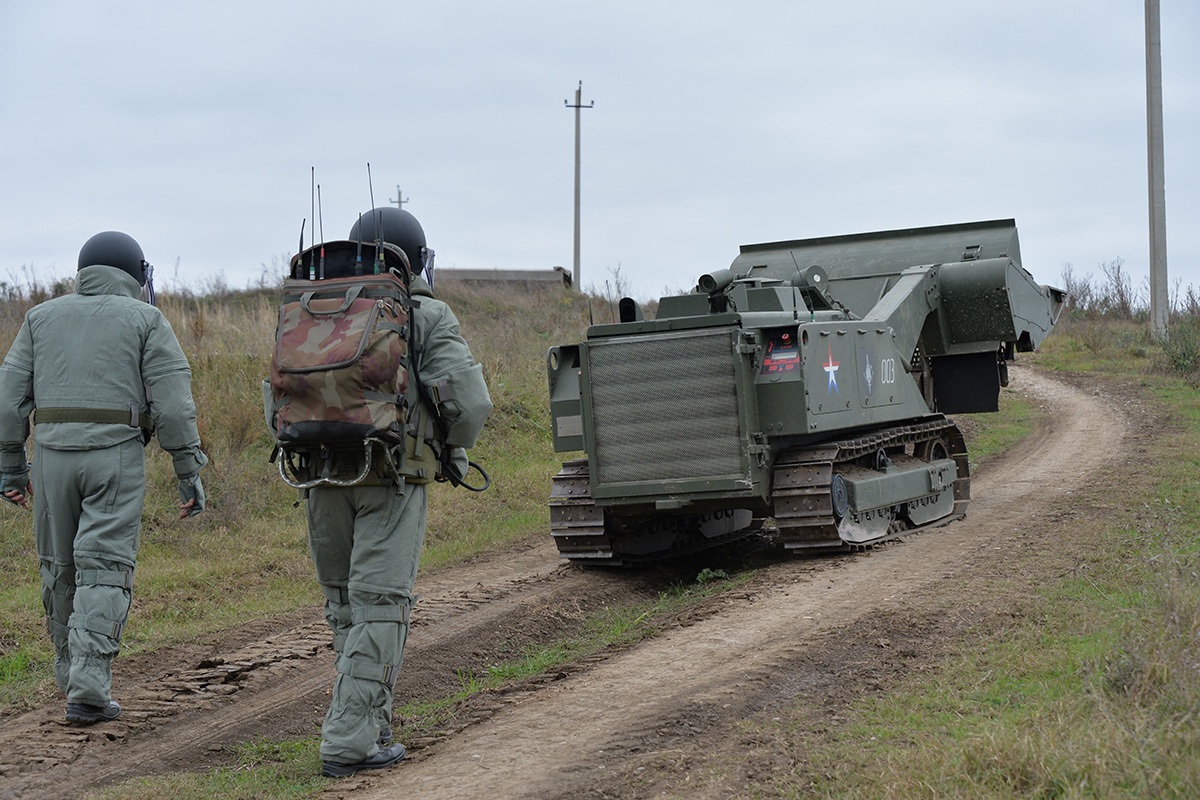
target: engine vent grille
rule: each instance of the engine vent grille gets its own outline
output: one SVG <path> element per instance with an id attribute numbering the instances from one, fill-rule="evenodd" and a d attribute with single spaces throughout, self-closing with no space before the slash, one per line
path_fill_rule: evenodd
<path id="1" fill-rule="evenodd" d="M 744 477 L 739 427 L 733 327 L 687 333 L 619 338 L 589 342 L 588 357 L 594 439 L 591 468 L 597 485 L 633 482 Z"/>

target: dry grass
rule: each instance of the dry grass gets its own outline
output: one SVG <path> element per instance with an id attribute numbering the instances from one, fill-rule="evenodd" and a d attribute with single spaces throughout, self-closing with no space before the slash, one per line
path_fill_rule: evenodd
<path id="1" fill-rule="evenodd" d="M 282 482 L 269 459 L 272 442 L 263 420 L 261 382 L 267 373 L 276 320 L 277 290 L 162 295 L 159 302 L 191 363 L 202 443 L 211 463 L 203 475 L 210 505 L 204 514 L 182 522 L 176 519 L 176 488 L 170 460 L 153 443 L 148 449 L 148 488 L 134 607 L 125 637 L 125 652 L 147 651 L 269 615 L 321 602 L 307 554 L 303 509 L 296 507 L 297 493 Z M 434 568 L 528 538 L 548 535 L 548 482 L 560 463 L 550 444 L 543 357 L 550 344 L 579 340 L 588 322 L 588 299 L 558 288 L 512 290 L 447 283 L 437 293 L 454 308 L 475 355 L 482 362 L 496 408 L 472 457 L 493 474 L 493 488 L 482 494 L 470 494 L 441 484 L 433 486 L 424 568 Z M 9 578 L 0 590 L 0 708 L 33 704 L 48 693 L 50 649 L 44 633 L 30 516 L 12 512 L 0 515 L 0 566 Z M 10 289 L 0 301 L 0 345 L 6 353 L 27 308 L 55 293 L 45 287 L 25 292 Z"/>

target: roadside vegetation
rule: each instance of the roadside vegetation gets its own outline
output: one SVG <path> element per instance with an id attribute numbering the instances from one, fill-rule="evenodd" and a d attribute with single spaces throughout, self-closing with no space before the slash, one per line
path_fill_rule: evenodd
<path id="1" fill-rule="evenodd" d="M 746 797 L 1188 797 L 1200 786 L 1200 554 L 1200 458 L 1200 308 L 1191 289 L 1175 293 L 1170 337 L 1162 341 L 1148 334 L 1148 313 L 1119 261 L 1105 266 L 1103 282 L 1064 271 L 1060 284 L 1074 296 L 1057 330 L 1031 360 L 1062 373 L 1087 372 L 1140 383 L 1169 415 L 1172 430 L 1149 449 L 1153 491 L 1113 509 L 1090 554 L 1027 601 L 1006 626 L 968 637 L 939 664 L 842 713 L 843 722 L 793 756 L 796 767 L 747 790 Z M 268 462 L 271 446 L 262 420 L 261 379 L 266 373 L 275 322 L 275 287 L 248 291 L 170 292 L 160 302 L 191 361 L 203 441 L 212 463 L 204 475 L 210 510 L 192 520 L 175 520 L 175 484 L 167 457 L 150 445 L 149 481 L 134 604 L 124 642 L 124 660 L 267 617 L 321 604 L 306 548 L 302 507 Z M 551 289 L 512 291 L 444 283 L 438 293 L 453 306 L 484 369 L 496 408 L 473 458 L 494 476 L 491 490 L 477 495 L 434 487 L 423 572 L 546 535 L 548 485 L 561 460 L 551 449 L 543 360 L 550 344 L 580 339 L 591 319 L 607 319 L 612 299 Z M 434 703 L 397 708 L 401 740 L 437 732 L 473 694 L 527 678 L 654 634 L 681 608 L 738 585 L 747 575 L 707 570 L 685 579 L 653 603 L 599 612 L 571 637 L 492 666 L 486 674 L 460 675 L 460 691 Z M 6 506 L 0 521 L 0 715 L 34 707 L 55 697 L 30 517 Z M 318 777 L 317 739 L 239 745 L 234 768 L 132 781 L 90 796 L 116 798 L 313 797 L 329 785 Z M 973 461 L 983 462 L 1031 433 L 1039 411 L 1016 393 L 1005 391 L 999 414 L 975 416 L 967 434 Z M 6 351 L 27 307 L 71 286 L 16 288 L 0 283 L 0 346 Z M 771 735 L 788 738 L 789 712 L 775 709 Z"/>
<path id="2" fill-rule="evenodd" d="M 1024 602 L 1009 624 L 978 629 L 934 668 L 917 673 L 879 698 L 862 701 L 842 714 L 847 722 L 807 745 L 794 770 L 750 791 L 751 797 L 919 798 L 1188 798 L 1200 795 L 1200 510 L 1200 309 L 1194 289 L 1172 292 L 1172 311 L 1166 339 L 1151 335 L 1144 291 L 1135 291 L 1119 259 L 1103 266 L 1104 279 L 1076 278 L 1067 266 L 1061 283 L 1073 296 L 1057 329 L 1033 360 L 1062 374 L 1085 373 L 1142 387 L 1167 422 L 1149 443 L 1146 463 L 1126 463 L 1140 478 L 1114 490 L 1098 530 L 1095 516 L 1054 522 L 1057 536 L 1086 538 L 1087 546 L 1074 550 L 1075 565 Z M 975 439 L 985 439 L 1017 422 L 1027 411 L 1011 405 L 999 415 L 983 417 Z M 795 736 L 786 713 L 772 730 L 786 740 Z"/>

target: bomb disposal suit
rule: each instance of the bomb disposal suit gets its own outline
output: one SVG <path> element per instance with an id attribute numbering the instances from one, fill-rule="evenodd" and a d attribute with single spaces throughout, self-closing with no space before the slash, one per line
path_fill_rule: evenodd
<path id="1" fill-rule="evenodd" d="M 115 718 L 120 706 L 110 701 L 111 669 L 130 607 L 145 488 L 143 445 L 156 433 L 160 446 L 170 454 L 180 483 L 182 517 L 197 513 L 205 506 L 199 471 L 208 462 L 200 447 L 189 365 L 169 324 L 158 309 L 138 298 L 152 283 L 139 246 L 127 235 L 108 231 L 91 238 L 81 252 L 75 293 L 52 299 L 29 310 L 0 371 L 0 492 L 18 489 L 22 504 L 33 489 L 34 524 L 48 630 L 56 651 L 54 670 L 57 684 L 67 695 L 69 721 L 87 723 Z M 37 426 L 33 464 L 25 463 L 30 417 Z"/>
<path id="2" fill-rule="evenodd" d="M 403 746 L 390 743 L 394 683 L 402 662 L 427 515 L 427 484 L 436 479 L 463 477 L 467 468 L 465 448 L 473 447 L 493 406 L 479 364 L 473 357 L 450 307 L 433 297 L 431 285 L 419 272 L 431 273 L 431 252 L 424 247 L 424 234 L 414 216 L 398 208 L 382 208 L 363 216 L 351 231 L 350 240 L 392 244 L 402 249 L 414 273 L 410 279 L 406 437 L 387 457 L 377 451 L 367 478 L 349 486 L 322 484 L 306 490 L 310 552 L 325 599 L 325 609 L 336 653 L 336 675 L 320 748 L 325 776 L 340 776 L 390 766 L 404 756 Z M 337 455 L 331 471 L 319 461 L 309 462 L 310 479 L 321 473 L 342 479 L 363 474 L 365 457 L 362 446 Z M 276 429 L 268 406 L 268 425 Z"/>

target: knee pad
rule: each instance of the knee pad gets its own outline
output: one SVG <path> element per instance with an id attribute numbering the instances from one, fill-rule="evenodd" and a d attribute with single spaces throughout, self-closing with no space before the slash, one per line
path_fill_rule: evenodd
<path id="1" fill-rule="evenodd" d="M 410 624 L 411 616 L 412 602 L 410 598 L 396 595 L 395 602 L 367 605 L 354 606 L 352 612 L 352 624 L 356 625 L 367 622 L 399 622 L 406 627 Z"/>
<path id="2" fill-rule="evenodd" d="M 133 579 L 133 570 L 123 565 L 116 564 L 109 566 L 80 569 L 75 574 L 76 587 L 75 606 L 69 622 L 69 628 L 85 631 L 112 639 L 114 644 L 119 643 L 127 618 L 132 599 Z"/>
<path id="3" fill-rule="evenodd" d="M 126 568 L 116 568 L 114 569 L 82 569 L 77 571 L 75 579 L 76 586 L 98 586 L 119 587 L 129 594 L 133 590 L 133 570 Z"/>

